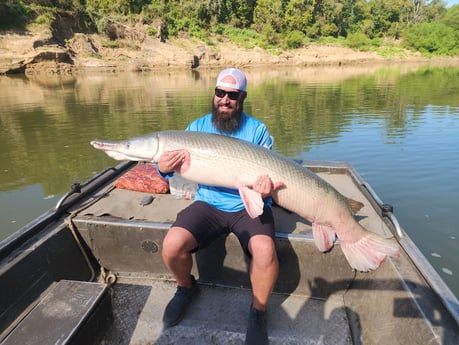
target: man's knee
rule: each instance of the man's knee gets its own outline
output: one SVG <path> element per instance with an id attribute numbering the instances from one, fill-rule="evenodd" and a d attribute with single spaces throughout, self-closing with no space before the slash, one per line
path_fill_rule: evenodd
<path id="1" fill-rule="evenodd" d="M 163 257 L 172 257 L 179 256 L 184 253 L 189 253 L 198 245 L 193 235 L 187 230 L 183 228 L 179 227 L 171 227 L 167 233 L 163 241 L 162 249 L 162 253 Z"/>
<path id="2" fill-rule="evenodd" d="M 249 250 L 252 256 L 252 260 L 262 265 L 270 266 L 277 263 L 277 254 L 274 241 L 271 237 L 264 235 L 256 235 L 250 239 L 249 244 Z"/>

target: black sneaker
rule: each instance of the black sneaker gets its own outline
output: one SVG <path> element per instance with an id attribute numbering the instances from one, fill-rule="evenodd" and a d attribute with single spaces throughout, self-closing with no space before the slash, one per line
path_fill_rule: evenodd
<path id="1" fill-rule="evenodd" d="M 186 288 L 178 286 L 176 292 L 174 296 L 169 302 L 165 309 L 163 316 L 163 322 L 164 328 L 168 328 L 177 325 L 182 319 L 185 313 L 187 307 L 199 289 L 194 276 L 191 276 L 192 284 L 192 288 Z"/>
<path id="2" fill-rule="evenodd" d="M 255 309 L 251 306 L 249 313 L 248 326 L 246 336 L 245 345 L 267 345 L 268 343 L 267 324 L 265 314 L 265 312 Z"/>

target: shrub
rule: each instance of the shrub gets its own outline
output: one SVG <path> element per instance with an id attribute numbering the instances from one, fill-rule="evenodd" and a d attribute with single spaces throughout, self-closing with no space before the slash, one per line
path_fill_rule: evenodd
<path id="1" fill-rule="evenodd" d="M 347 37 L 344 44 L 350 48 L 362 50 L 369 50 L 372 44 L 371 39 L 367 37 L 364 33 L 360 32 L 355 32 L 357 33 L 350 33 Z"/>
<path id="2" fill-rule="evenodd" d="M 404 44 L 407 48 L 417 50 L 426 55 L 454 55 L 459 53 L 459 32 L 451 27 L 438 23 L 421 23 L 409 27 L 405 32 L 403 38 Z"/>
<path id="3" fill-rule="evenodd" d="M 286 46 L 291 49 L 300 48 L 303 44 L 304 38 L 305 40 L 305 36 L 302 32 L 294 30 L 296 31 L 294 31 L 288 32 L 285 38 Z"/>

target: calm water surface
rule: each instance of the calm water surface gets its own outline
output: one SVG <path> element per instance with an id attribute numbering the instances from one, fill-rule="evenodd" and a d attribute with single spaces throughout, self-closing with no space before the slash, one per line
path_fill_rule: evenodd
<path id="1" fill-rule="evenodd" d="M 245 110 L 266 122 L 275 140 L 275 150 L 291 158 L 349 161 L 375 190 L 383 201 L 394 205 L 397 219 L 454 292 L 459 297 L 459 183 L 457 177 L 459 166 L 459 66 L 419 66 L 408 65 L 399 67 L 376 67 L 253 69 L 247 70 L 249 85 Z M 90 146 L 89 141 L 96 138 L 123 139 L 159 130 L 182 129 L 192 120 L 209 111 L 212 91 L 218 71 L 131 74 L 102 74 L 84 73 L 75 77 L 0 77 L 0 239 L 5 238 L 38 215 L 54 206 L 61 195 L 67 192 L 72 183 L 85 181 L 95 173 L 116 162 Z"/>

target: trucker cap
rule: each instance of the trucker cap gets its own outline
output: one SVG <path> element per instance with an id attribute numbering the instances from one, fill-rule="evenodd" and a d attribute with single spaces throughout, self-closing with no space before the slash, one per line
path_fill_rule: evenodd
<path id="1" fill-rule="evenodd" d="M 237 89 L 244 92 L 246 91 L 247 84 L 247 80 L 245 74 L 240 70 L 236 68 L 229 68 L 220 72 L 218 76 L 216 86 L 222 86 Z M 235 81 L 235 83 L 225 82 L 221 81 L 227 76 L 231 76 Z"/>

